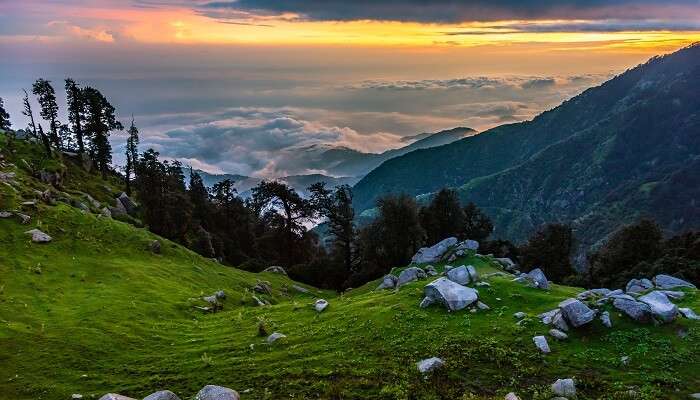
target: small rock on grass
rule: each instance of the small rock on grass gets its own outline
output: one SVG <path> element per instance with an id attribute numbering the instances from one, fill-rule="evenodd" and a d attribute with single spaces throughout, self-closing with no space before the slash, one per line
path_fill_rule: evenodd
<path id="1" fill-rule="evenodd" d="M 440 368 L 444 365 L 444 361 L 437 357 L 433 357 L 426 359 L 422 360 L 417 363 L 417 367 L 418 371 L 425 374 L 431 372 Z"/>
<path id="2" fill-rule="evenodd" d="M 323 299 L 317 299 L 314 305 L 315 310 L 320 313 L 321 312 L 327 308 L 329 304 L 328 301 L 327 301 Z"/>
<path id="3" fill-rule="evenodd" d="M 605 327 L 610 328 L 612 327 L 612 323 L 610 317 L 610 315 L 608 311 L 604 311 L 600 316 L 600 319 L 602 323 Z"/>
<path id="4" fill-rule="evenodd" d="M 207 385 L 199 391 L 195 397 L 195 400 L 240 400 L 239 394 L 234 390 L 224 387 L 212 385 Z"/>
<path id="5" fill-rule="evenodd" d="M 281 339 L 287 338 L 286 337 L 286 335 L 280 333 L 274 332 L 266 339 L 268 343 L 272 343 Z"/>
<path id="6" fill-rule="evenodd" d="M 554 383 L 553 383 L 551 387 L 554 394 L 558 396 L 571 397 L 576 397 L 576 391 L 575 384 L 573 379 L 568 378 L 566 379 L 559 379 Z"/>
<path id="7" fill-rule="evenodd" d="M 121 395 L 112 393 L 108 393 L 101 397 L 99 400 L 137 400 L 135 399 Z"/>
<path id="8" fill-rule="evenodd" d="M 32 236 L 32 241 L 35 243 L 48 243 L 52 241 L 52 237 L 45 233 L 37 229 L 31 229 L 33 230 L 26 231 L 25 234 L 28 234 Z"/>
<path id="9" fill-rule="evenodd" d="M 533 336 L 533 341 L 538 349 L 543 353 L 546 354 L 551 352 L 547 341 L 545 336 L 535 336 L 534 338 Z"/>
<path id="10" fill-rule="evenodd" d="M 520 400 L 520 399 L 515 393 L 511 392 L 505 396 L 504 400 Z"/>
<path id="11" fill-rule="evenodd" d="M 686 318 L 692 320 L 700 320 L 700 316 L 697 315 L 692 309 L 688 308 L 679 308 L 678 311 Z"/>
<path id="12" fill-rule="evenodd" d="M 143 400 L 181 400 L 178 396 L 171 391 L 167 390 L 161 390 L 163 391 L 158 391 L 144 398 Z"/>
<path id="13" fill-rule="evenodd" d="M 549 334 L 553 337 L 559 340 L 565 340 L 569 337 L 568 336 L 565 332 L 563 332 L 557 329 L 551 329 L 550 331 L 549 329 Z"/>
<path id="14" fill-rule="evenodd" d="M 527 315 L 526 313 L 522 312 L 517 312 L 513 314 L 514 317 L 519 320 L 524 319 Z"/>

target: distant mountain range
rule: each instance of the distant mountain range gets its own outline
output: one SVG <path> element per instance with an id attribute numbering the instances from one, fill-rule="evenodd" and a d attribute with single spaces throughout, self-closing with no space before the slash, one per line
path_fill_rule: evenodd
<path id="1" fill-rule="evenodd" d="M 572 224 L 580 244 L 579 260 L 620 225 L 645 216 L 653 218 L 669 233 L 700 228 L 700 88 L 700 45 L 694 45 L 667 56 L 657 57 L 573 98 L 527 122 L 504 125 L 444 146 L 419 150 L 388 160 L 368 174 L 355 185 L 355 202 L 358 212 L 373 207 L 376 199 L 383 194 L 403 192 L 424 198 L 444 186 L 458 188 L 462 200 L 473 201 L 485 209 L 495 222 L 495 236 L 521 241 L 545 222 L 563 222 Z"/>
<path id="2" fill-rule="evenodd" d="M 366 153 L 345 147 L 334 147 L 330 145 L 316 145 L 307 147 L 300 150 L 308 169 L 326 171 L 331 175 L 319 174 L 296 175 L 279 178 L 279 180 L 285 182 L 303 195 L 308 195 L 306 190 L 312 183 L 325 182 L 331 187 L 339 186 L 345 184 L 352 186 L 367 173 L 385 161 L 398 156 L 403 155 L 415 150 L 443 145 L 478 133 L 470 128 L 459 127 L 453 129 L 432 133 L 424 133 L 403 138 L 402 142 L 413 142 L 401 148 L 389 150 L 382 153 Z M 235 174 L 213 174 L 202 171 L 196 171 L 201 175 L 206 186 L 210 187 L 217 183 L 226 179 L 230 179 L 234 181 L 237 190 L 242 197 L 249 197 L 251 189 L 263 180 L 258 178 Z"/>

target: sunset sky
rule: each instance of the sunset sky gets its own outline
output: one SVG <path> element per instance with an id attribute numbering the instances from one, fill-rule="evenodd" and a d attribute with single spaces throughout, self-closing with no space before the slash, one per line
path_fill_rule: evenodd
<path id="1" fill-rule="evenodd" d="M 700 39 L 700 0 L 647 1 L 641 0 L 489 0 L 460 1 L 450 0 L 288 0 L 187 1 L 183 0 L 52 0 L 0 1 L 0 91 L 16 128 L 27 126 L 20 112 L 21 89 L 40 76 L 52 80 L 63 99 L 62 80 L 68 76 L 101 89 L 116 107 L 124 123 L 133 114 L 142 129 L 144 146 L 153 146 L 166 157 L 176 158 L 210 171 L 272 176 L 306 172 L 297 149 L 316 144 L 342 145 L 365 151 L 380 151 L 400 145 L 400 137 L 462 125 L 481 130 L 504 123 L 526 119 L 657 54 L 673 51 Z M 114 145 L 118 152 L 124 135 L 114 134 Z"/>

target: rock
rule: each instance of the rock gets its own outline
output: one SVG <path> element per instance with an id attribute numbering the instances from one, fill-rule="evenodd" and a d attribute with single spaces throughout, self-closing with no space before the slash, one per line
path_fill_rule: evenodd
<path id="1" fill-rule="evenodd" d="M 266 304 L 266 303 L 259 299 L 256 295 L 251 296 L 251 297 L 258 307 L 259 306 L 265 306 Z"/>
<path id="2" fill-rule="evenodd" d="M 547 290 L 549 289 L 548 281 L 544 273 L 540 268 L 536 268 L 527 274 L 527 279 L 532 282 L 533 286 L 540 289 Z"/>
<path id="3" fill-rule="evenodd" d="M 478 287 L 491 287 L 491 285 L 487 282 L 477 282 L 475 285 Z"/>
<path id="4" fill-rule="evenodd" d="M 452 281 L 461 285 L 465 285 L 469 284 L 471 280 L 470 275 L 466 266 L 463 265 L 452 269 L 448 271 L 446 275 L 448 279 Z"/>
<path id="5" fill-rule="evenodd" d="M 151 394 L 144 398 L 143 400 L 180 400 L 180 398 L 172 392 L 168 390 L 163 390 Z"/>
<path id="6" fill-rule="evenodd" d="M 19 218 L 20 218 L 20 223 L 25 225 L 30 223 L 29 222 L 31 221 L 31 217 L 27 215 L 18 212 L 14 214 Z"/>
<path id="7" fill-rule="evenodd" d="M 83 398 L 82 394 L 72 394 L 71 397 L 71 399 L 81 399 Z"/>
<path id="8" fill-rule="evenodd" d="M 445 265 L 444 268 L 445 274 L 449 271 L 454 268 L 453 266 L 449 265 Z"/>
<path id="9" fill-rule="evenodd" d="M 503 268 L 503 269 L 507 271 L 511 271 L 517 268 L 517 264 L 514 262 L 509 258 L 495 258 L 494 260 L 500 264 Z"/>
<path id="10" fill-rule="evenodd" d="M 4 219 L 6 218 L 10 218 L 14 215 L 13 214 L 12 212 L 4 211 L 0 211 L 0 218 Z"/>
<path id="11" fill-rule="evenodd" d="M 659 291 L 654 291 L 638 298 L 639 301 L 646 304 L 650 307 L 652 314 L 659 320 L 663 322 L 671 322 L 676 318 L 678 311 L 677 307 L 670 301 L 666 295 Z"/>
<path id="12" fill-rule="evenodd" d="M 424 290 L 425 296 L 446 306 L 449 311 L 455 311 L 460 310 L 470 305 L 478 300 L 478 291 L 458 284 L 444 277 L 442 277 L 425 286 Z"/>
<path id="13" fill-rule="evenodd" d="M 135 399 L 121 395 L 112 393 L 108 393 L 101 397 L 99 400 L 137 400 Z"/>
<path id="14" fill-rule="evenodd" d="M 425 296 L 419 305 L 420 308 L 426 308 L 433 304 L 434 302 L 433 298 L 426 297 Z"/>
<path id="15" fill-rule="evenodd" d="M 455 262 L 453 261 L 457 260 L 457 256 L 456 254 L 452 254 L 452 256 L 451 254 L 447 260 L 447 262 Z"/>
<path id="16" fill-rule="evenodd" d="M 645 291 L 654 287 L 654 284 L 648 279 L 632 279 L 627 283 L 625 291 L 628 293 L 639 293 Z"/>
<path id="17" fill-rule="evenodd" d="M 314 307 L 317 312 L 321 312 L 325 310 L 328 306 L 329 305 L 328 301 L 327 301 L 323 299 L 319 299 L 314 303 Z"/>
<path id="18" fill-rule="evenodd" d="M 309 290 L 303 287 L 294 284 L 292 287 L 295 291 L 306 294 L 309 294 L 310 292 Z"/>
<path id="19" fill-rule="evenodd" d="M 538 318 L 540 318 L 542 323 L 546 325 L 550 325 L 551 324 L 553 319 L 556 314 L 560 314 L 561 311 L 557 308 L 538 315 Z"/>
<path id="20" fill-rule="evenodd" d="M 576 391 L 575 384 L 573 380 L 569 378 L 565 379 L 559 379 L 554 383 L 553 383 L 551 387 L 554 394 L 560 396 L 575 398 L 576 396 Z"/>
<path id="21" fill-rule="evenodd" d="M 428 276 L 437 276 L 438 274 L 438 273 L 434 266 L 430 265 L 429 265 L 425 267 L 424 270 Z"/>
<path id="22" fill-rule="evenodd" d="M 533 336 L 533 341 L 538 349 L 543 353 L 547 354 L 551 351 L 547 342 L 546 337 L 542 336 L 535 336 L 534 338 Z"/>
<path id="23" fill-rule="evenodd" d="M 211 385 L 207 385 L 199 391 L 195 397 L 195 400 L 240 400 L 239 394 L 234 390 L 227 388 L 219 386 Z"/>
<path id="24" fill-rule="evenodd" d="M 511 392 L 505 396 L 504 400 L 520 400 L 520 399 L 515 393 Z"/>
<path id="25" fill-rule="evenodd" d="M 600 289 L 593 289 L 587 290 L 577 295 L 577 299 L 582 300 L 587 300 L 592 298 L 603 297 L 607 296 L 611 293 L 610 289 L 602 288 L 598 288 Z"/>
<path id="26" fill-rule="evenodd" d="M 412 263 L 420 264 L 421 263 L 433 263 L 439 261 L 449 248 L 457 244 L 458 240 L 454 237 L 450 237 L 439 242 L 431 247 L 426 247 L 422 248 L 414 255 L 412 259 Z"/>
<path id="27" fill-rule="evenodd" d="M 661 289 L 671 289 L 679 287 L 696 288 L 696 286 L 688 282 L 678 278 L 663 274 L 661 274 L 654 277 L 654 282 L 656 286 Z"/>
<path id="28" fill-rule="evenodd" d="M 559 340 L 564 340 L 568 339 L 568 335 L 564 332 L 561 331 L 557 329 L 550 329 L 549 332 L 550 336 L 551 336 Z"/>
<path id="29" fill-rule="evenodd" d="M 421 269 L 417 267 L 409 267 L 404 270 L 399 274 L 397 282 L 396 287 L 400 287 L 400 286 L 413 281 L 427 277 L 426 273 Z"/>
<path id="30" fill-rule="evenodd" d="M 552 319 L 552 325 L 556 328 L 562 331 L 568 331 L 569 329 L 568 325 L 562 313 L 560 312 L 556 314 L 555 314 Z"/>
<path id="31" fill-rule="evenodd" d="M 417 367 L 418 371 L 424 374 L 431 372 L 440 368 L 444 366 L 444 361 L 437 357 L 433 357 L 426 359 L 422 360 L 417 363 Z"/>
<path id="32" fill-rule="evenodd" d="M 457 246 L 458 251 L 459 250 L 466 250 L 477 251 L 479 247 L 479 242 L 474 240 L 466 240 L 462 242 Z"/>
<path id="33" fill-rule="evenodd" d="M 217 305 L 218 303 L 218 299 L 216 296 L 212 295 L 213 296 L 206 296 L 202 297 L 203 300 L 212 305 Z"/>
<path id="34" fill-rule="evenodd" d="M 471 265 L 468 265 L 467 268 L 470 278 L 472 282 L 477 282 L 479 278 L 479 275 L 475 267 Z"/>
<path id="35" fill-rule="evenodd" d="M 100 215 L 101 215 L 107 218 L 112 218 L 112 214 L 109 208 L 105 207 L 103 207 L 100 211 Z"/>
<path id="36" fill-rule="evenodd" d="M 700 399 L 700 392 L 698 393 L 694 393 L 690 395 L 690 398 L 693 399 Z"/>
<path id="37" fill-rule="evenodd" d="M 122 192 L 117 198 L 117 199 L 123 206 L 126 211 L 129 215 L 134 215 L 138 207 L 138 205 L 124 192 Z"/>
<path id="38" fill-rule="evenodd" d="M 39 173 L 39 179 L 43 182 L 51 185 L 56 187 L 60 187 L 62 183 L 62 177 L 60 173 L 56 172 L 52 172 L 41 170 Z"/>
<path id="39" fill-rule="evenodd" d="M 685 295 L 685 293 L 680 291 L 663 290 L 659 291 L 661 292 L 667 296 L 668 298 L 676 300 L 682 299 Z"/>
<path id="40" fill-rule="evenodd" d="M 149 249 L 152 253 L 157 254 L 161 254 L 161 250 L 162 250 L 161 246 L 161 242 L 158 240 L 153 240 L 149 245 Z"/>
<path id="41" fill-rule="evenodd" d="M 621 296 L 614 299 L 613 306 L 635 320 L 641 322 L 649 322 L 651 319 L 651 308 L 647 304 L 637 301 L 629 296 L 626 298 Z"/>
<path id="42" fill-rule="evenodd" d="M 560 303 L 559 306 L 566 321 L 574 327 L 579 327 L 591 322 L 595 317 L 596 313 L 585 304 L 579 300 L 570 298 Z"/>
<path id="43" fill-rule="evenodd" d="M 483 311 L 490 310 L 490 307 L 484 303 L 480 301 L 478 301 L 476 307 L 477 305 L 477 308 Z"/>
<path id="44" fill-rule="evenodd" d="M 390 274 L 386 274 L 388 275 L 385 275 L 382 281 L 376 290 L 391 289 L 395 287 L 398 280 L 397 276 Z"/>
<path id="45" fill-rule="evenodd" d="M 628 356 L 622 356 L 620 359 L 620 363 L 625 366 L 629 364 L 630 357 Z"/>
<path id="46" fill-rule="evenodd" d="M 267 343 L 272 343 L 278 340 L 286 338 L 286 335 L 279 333 L 275 332 L 270 335 L 269 335 L 267 339 L 266 338 Z"/>
<path id="47" fill-rule="evenodd" d="M 517 312 L 513 314 L 514 318 L 519 319 L 517 320 L 521 320 L 525 318 L 526 318 L 527 314 L 523 312 Z"/>
<path id="48" fill-rule="evenodd" d="M 678 311 L 686 318 L 692 320 L 700 320 L 700 316 L 697 315 L 692 309 L 688 308 L 679 308 Z"/>
<path id="49" fill-rule="evenodd" d="M 32 241 L 36 243 L 48 243 L 52 241 L 52 237 L 45 233 L 37 229 L 31 229 L 33 230 L 26 231 L 25 234 L 28 234 L 32 236 Z"/>
<path id="50" fill-rule="evenodd" d="M 258 282 L 253 288 L 254 291 L 258 293 L 263 294 L 271 295 L 272 293 L 272 289 L 270 285 L 266 282 L 264 282 L 258 281 Z"/>
<path id="51" fill-rule="evenodd" d="M 279 274 L 287 276 L 287 272 L 286 271 L 283 267 L 279 266 L 270 266 L 262 271 L 262 272 L 273 273 Z"/>
<path id="52" fill-rule="evenodd" d="M 600 316 L 600 319 L 602 323 L 605 327 L 610 328 L 612 327 L 612 323 L 610 317 L 610 315 L 608 311 L 604 311 Z"/>
<path id="53" fill-rule="evenodd" d="M 101 203 L 88 194 L 84 194 L 85 199 L 95 208 L 98 209 L 101 207 Z"/>

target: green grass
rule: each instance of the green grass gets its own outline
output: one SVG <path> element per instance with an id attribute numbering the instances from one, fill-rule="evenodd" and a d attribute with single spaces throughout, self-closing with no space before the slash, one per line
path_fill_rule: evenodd
<path id="1" fill-rule="evenodd" d="M 489 278 L 490 288 L 479 288 L 481 300 L 491 307 L 490 311 L 448 313 L 440 307 L 418 308 L 426 280 L 409 284 L 397 291 L 374 292 L 376 281 L 341 295 L 312 289 L 312 295 L 293 292 L 289 278 L 273 274 L 254 274 L 217 264 L 165 240 L 162 255 L 152 254 L 147 247 L 156 236 L 127 224 L 85 213 L 63 204 L 32 210 L 33 222 L 28 226 L 9 219 L 0 219 L 0 399 L 68 399 L 73 392 L 89 398 L 113 391 L 139 399 L 156 390 L 168 388 L 187 400 L 206 384 L 224 385 L 242 392 L 243 399 L 405 399 L 501 399 L 509 390 L 519 393 L 523 399 L 547 399 L 546 386 L 558 378 L 576 377 L 581 399 L 686 399 L 689 393 L 700 391 L 699 360 L 700 329 L 697 322 L 682 320 L 663 326 L 635 324 L 611 309 L 614 329 L 605 329 L 598 321 L 572 334 L 568 342 L 549 341 L 553 352 L 545 356 L 538 354 L 530 338 L 548 331 L 535 316 L 556 306 L 560 300 L 576 295 L 581 289 L 555 285 L 547 292 L 519 285 L 502 276 Z M 221 312 L 207 315 L 195 309 L 200 297 L 221 289 L 228 294 Z M 434 355 L 445 358 L 447 367 L 425 379 L 416 372 L 415 362 Z M 250 292 L 257 280 L 269 281 L 274 290 L 268 307 L 255 307 Z M 269 346 L 258 333 L 258 323 L 263 320 L 268 329 L 286 334 L 287 339 Z M 498 270 L 488 259 L 470 256 L 450 264 L 474 264 L 481 274 Z M 33 244 L 23 232 L 36 226 L 55 237 L 48 245 Z M 320 315 L 311 308 L 316 295 L 330 301 L 330 306 Z M 682 303 L 700 311 L 698 292 L 688 292 Z M 511 314 L 526 311 L 530 320 L 520 328 Z M 99 178 L 83 177 L 93 188 L 98 188 Z M 629 366 L 621 366 L 619 359 L 624 355 L 632 357 Z M 639 397 L 624 397 L 631 387 Z"/>

